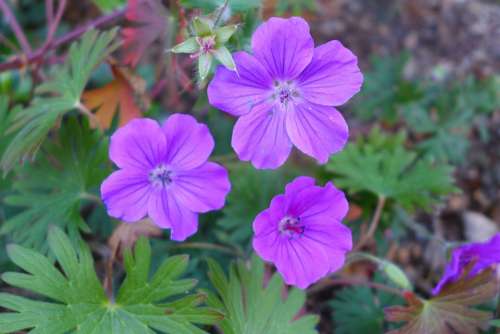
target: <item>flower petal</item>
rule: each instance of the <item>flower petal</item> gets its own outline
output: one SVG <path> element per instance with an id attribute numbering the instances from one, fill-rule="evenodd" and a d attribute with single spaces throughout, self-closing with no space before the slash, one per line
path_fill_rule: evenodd
<path id="1" fill-rule="evenodd" d="M 303 97 L 308 100 L 317 104 L 332 106 L 342 105 L 360 90 L 363 80 L 363 76 L 357 64 L 357 57 L 350 50 L 346 48 L 338 41 L 331 41 L 316 48 L 312 60 L 301 74 L 298 80 L 298 85 Z"/>
<path id="2" fill-rule="evenodd" d="M 287 284 L 296 286 L 302 289 L 306 288 L 328 274 L 330 266 L 328 260 L 328 256 L 324 248 L 313 244 L 304 243 L 302 239 L 294 239 L 282 240 L 275 263 L 277 269 L 282 275 Z"/>
<path id="3" fill-rule="evenodd" d="M 259 169 L 275 169 L 282 165 L 288 157 L 292 148 L 292 144 L 286 132 L 285 123 L 285 113 L 271 106 L 265 109 L 256 110 L 238 119 L 233 130 L 232 142 L 232 146 L 238 155 L 239 159 L 245 161 L 251 161 L 254 166 Z"/>
<path id="4" fill-rule="evenodd" d="M 174 174 L 171 190 L 178 201 L 184 206 L 194 212 L 205 212 L 222 208 L 224 205 L 226 197 L 230 189 L 230 184 L 227 171 L 224 167 L 212 162 L 208 162 L 199 167 L 186 171 L 178 172 Z"/>
<path id="5" fill-rule="evenodd" d="M 255 219 L 253 223 L 253 230 L 255 234 L 253 240 L 253 248 L 260 257 L 267 261 L 275 262 L 274 261 L 276 257 L 276 252 L 280 238 L 281 238 L 278 225 L 280 220 L 285 216 L 285 195 L 278 195 L 272 200 L 269 208 L 261 212 Z"/>
<path id="6" fill-rule="evenodd" d="M 183 241 L 193 234 L 195 234 L 198 228 L 198 215 L 186 208 L 178 202 L 169 189 L 161 188 L 156 188 L 153 192 L 149 201 L 148 210 L 148 214 L 156 225 L 162 228 L 171 228 L 171 239 L 177 241 Z"/>
<path id="7" fill-rule="evenodd" d="M 118 130 L 111 136 L 109 152 L 110 159 L 120 168 L 133 168 L 143 170 L 149 170 L 162 161 L 165 156 L 166 148 L 166 139 L 158 123 L 151 119 L 142 118 L 144 119 L 134 119 Z"/>
<path id="8" fill-rule="evenodd" d="M 106 207 L 108 214 L 113 217 L 128 222 L 135 222 L 145 217 L 147 213 L 148 201 L 151 191 L 147 172 L 140 172 L 133 170 L 122 169 L 114 172 L 104 180 L 101 186 L 101 197 Z"/>
<path id="9" fill-rule="evenodd" d="M 252 36 L 252 49 L 255 56 L 266 68 L 274 79 L 289 80 L 297 78 L 310 62 L 312 58 L 314 50 L 314 42 L 310 34 L 309 27 L 306 21 L 298 17 L 294 17 L 287 19 L 273 17 L 259 26 Z"/>
<path id="10" fill-rule="evenodd" d="M 311 186 L 315 186 L 315 179 L 311 177 L 307 176 L 300 176 L 296 178 L 292 181 L 293 182 L 288 183 L 285 188 L 285 195 L 288 197 L 293 196 L 302 190 L 306 189 Z"/>
<path id="11" fill-rule="evenodd" d="M 348 136 L 348 126 L 341 114 L 335 108 L 311 103 L 305 101 L 296 105 L 287 112 L 286 123 L 286 128 L 290 139 L 297 148 L 306 154 L 315 158 L 321 163 L 326 163 L 331 155 L 341 150 L 347 142 Z"/>
<path id="12" fill-rule="evenodd" d="M 348 227 L 337 221 L 333 220 L 331 216 L 328 213 L 315 215 L 303 220 L 303 222 L 306 226 L 303 236 L 302 241 L 310 247 L 314 246 L 323 248 L 328 258 L 329 268 L 328 273 L 334 272 L 341 268 L 344 264 L 347 252 L 349 252 L 352 248 L 352 235 L 351 231 Z"/>
<path id="13" fill-rule="evenodd" d="M 195 168 L 206 162 L 212 151 L 214 146 L 214 140 L 207 126 L 197 122 L 195 118 L 189 115 L 175 114 L 169 117 L 163 126 L 163 130 L 166 136 L 168 145 L 166 156 L 166 162 L 175 168 L 183 170 Z"/>
<path id="14" fill-rule="evenodd" d="M 255 57 L 245 52 L 238 52 L 233 55 L 236 66 L 237 72 L 229 70 L 223 66 L 218 66 L 215 74 L 207 89 L 208 98 L 211 105 L 228 113 L 235 116 L 241 116 L 255 109 L 255 107 L 269 99 L 272 92 L 272 79 L 267 71 Z"/>

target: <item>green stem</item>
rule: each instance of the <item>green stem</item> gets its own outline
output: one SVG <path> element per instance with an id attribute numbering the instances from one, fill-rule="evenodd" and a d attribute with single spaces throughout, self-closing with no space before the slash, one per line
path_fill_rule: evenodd
<path id="1" fill-rule="evenodd" d="M 236 248 L 230 247 L 229 247 L 222 245 L 204 242 L 183 242 L 185 243 L 178 244 L 171 247 L 171 248 L 178 249 L 196 249 L 213 250 L 234 255 L 238 256 L 239 257 L 244 257 L 244 255 L 242 251 Z"/>

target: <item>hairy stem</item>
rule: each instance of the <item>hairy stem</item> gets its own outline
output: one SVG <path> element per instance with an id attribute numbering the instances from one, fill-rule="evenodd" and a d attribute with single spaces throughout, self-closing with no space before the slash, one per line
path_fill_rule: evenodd
<path id="1" fill-rule="evenodd" d="M 4 0 L 0 0 L 0 8 L 4 14 L 5 19 L 8 23 L 19 42 L 26 56 L 30 56 L 32 51 L 31 47 L 25 35 L 16 18 L 10 8 Z"/>
<path id="2" fill-rule="evenodd" d="M 374 215 L 370 223 L 368 231 L 363 235 L 360 238 L 354 249 L 354 251 L 360 250 L 366 243 L 372 239 L 374 235 L 379 224 L 382 212 L 386 202 L 386 198 L 384 196 L 380 196 L 379 195 L 377 204 Z"/>
<path id="3" fill-rule="evenodd" d="M 46 47 L 42 47 L 26 57 L 22 55 L 19 55 L 1 64 L 0 65 L 0 72 L 13 69 L 18 69 L 23 67 L 27 64 L 38 63 L 42 63 L 49 51 L 57 48 L 65 44 L 73 41 L 79 38 L 86 32 L 95 28 L 101 28 L 108 25 L 121 18 L 125 15 L 126 9 L 125 8 L 104 16 L 100 17 L 58 38 L 54 39 L 50 45 Z M 0 0 L 0 6 L 4 1 Z"/>

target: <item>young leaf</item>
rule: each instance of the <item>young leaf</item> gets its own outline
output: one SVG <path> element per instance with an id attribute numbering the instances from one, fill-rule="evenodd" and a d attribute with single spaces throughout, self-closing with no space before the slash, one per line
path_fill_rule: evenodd
<path id="1" fill-rule="evenodd" d="M 112 42 L 116 34 L 116 29 L 106 32 L 88 31 L 80 41 L 71 45 L 67 60 L 63 66 L 56 68 L 52 79 L 37 87 L 36 96 L 28 107 L 15 114 L 11 122 L 8 132 L 18 131 L 5 151 L 0 162 L 0 167 L 6 174 L 22 158 L 26 158 L 34 154 L 50 131 L 62 116 L 80 105 L 80 98 L 86 84 L 94 68 L 104 60 L 118 45 Z"/>
<path id="2" fill-rule="evenodd" d="M 5 203 L 10 206 L 19 207 L 24 210 L 4 221 L 0 228 L 0 234 L 8 234 L 15 242 L 37 249 L 46 250 L 46 232 L 49 224 L 56 224 L 64 228 L 74 240 L 79 239 L 79 230 L 88 231 L 88 228 L 80 215 L 80 207 L 93 197 L 88 194 L 97 188 L 108 173 L 107 142 L 96 132 L 90 130 L 87 125 L 78 123 L 76 119 L 72 118 L 62 125 L 54 141 L 48 141 L 43 145 L 44 155 L 39 157 L 34 163 L 17 168 L 11 194 L 5 198 Z"/>
<path id="3" fill-rule="evenodd" d="M 283 281 L 277 273 L 273 275 L 265 288 L 264 285 L 264 263 L 257 257 L 253 255 L 250 268 L 245 263 L 240 262 L 232 266 L 228 279 L 222 269 L 215 261 L 209 259 L 209 276 L 212 283 L 218 293 L 218 297 L 212 296 L 208 299 L 208 304 L 213 307 L 224 307 L 226 314 L 225 319 L 221 322 L 220 326 L 224 334 L 260 334 L 264 333 L 283 334 L 310 334 L 317 333 L 315 326 L 318 320 L 318 316 L 308 315 L 296 318 L 299 311 L 303 306 L 305 301 L 305 292 L 294 288 L 289 290 L 287 298 L 282 298 Z"/>
<path id="4" fill-rule="evenodd" d="M 165 35 L 168 21 L 168 14 L 166 9 L 162 4 L 160 0 L 129 0 L 126 15 L 127 20 L 131 22 L 131 26 L 127 27 L 122 30 L 123 41 L 124 63 L 135 67 L 146 50 L 155 41 Z"/>
<path id="5" fill-rule="evenodd" d="M 412 293 L 408 292 L 406 298 L 409 306 L 394 306 L 385 309 L 386 320 L 393 322 L 406 322 L 404 326 L 389 333 L 391 334 L 418 334 L 422 333 L 431 334 L 479 334 L 481 329 L 487 328 L 492 317 L 490 312 L 477 310 L 469 307 L 490 301 L 498 293 L 498 284 L 493 270 L 489 269 L 471 278 L 466 271 L 459 280 L 446 286 L 438 295 L 429 300 L 420 299 Z"/>
<path id="6" fill-rule="evenodd" d="M 49 302 L 38 301 L 6 293 L 0 293 L 0 306 L 11 311 L 0 313 L 0 329 L 4 334 L 29 329 L 34 333 L 64 334 L 70 332 L 89 334 L 129 333 L 208 334 L 193 324 L 212 324 L 223 317 L 219 312 L 207 307 L 198 307 L 206 299 L 204 294 L 188 295 L 172 300 L 175 295 L 184 294 L 197 283 L 192 279 L 178 279 L 186 269 L 188 260 L 187 256 L 175 256 L 168 259 L 162 264 L 153 276 L 149 278 L 151 255 L 151 249 L 147 240 L 142 237 L 136 244 L 134 254 L 129 250 L 125 255 L 125 279 L 118 291 L 116 301 L 108 299 L 94 269 L 90 251 L 83 242 L 76 251 L 68 238 L 60 229 L 54 227 L 49 230 L 49 246 L 58 263 L 56 268 L 48 258 L 28 249 L 15 245 L 9 246 L 8 251 L 10 259 L 27 273 L 8 272 L 2 275 L 2 279 L 10 285 L 27 290 L 48 298 Z"/>
<path id="7" fill-rule="evenodd" d="M 335 181 L 338 186 L 349 188 L 352 192 L 365 191 L 372 192 L 378 196 L 392 199 L 408 209 L 420 208 L 427 209 L 440 197 L 455 191 L 452 175 L 453 168 L 446 164 L 434 164 L 426 160 L 418 159 L 418 154 L 404 147 L 406 137 L 403 132 L 396 135 L 385 135 L 377 127 L 365 138 L 360 138 L 356 142 L 352 142 L 340 153 L 333 156 L 327 166 L 327 170 L 337 174 Z"/>
<path id="8" fill-rule="evenodd" d="M 381 291 L 376 292 L 367 287 L 359 286 L 361 287 L 351 287 L 345 288 L 335 294 L 335 299 L 329 303 L 333 311 L 333 319 L 335 326 L 335 334 L 341 334 L 365 333 L 376 334 L 382 334 L 384 329 L 384 316 L 383 307 L 400 303 L 401 298 Z"/>
<path id="9" fill-rule="evenodd" d="M 82 99 L 83 104 L 90 110 L 96 109 L 96 118 L 102 128 L 106 129 L 110 127 L 114 116 L 119 110 L 120 120 L 119 125 L 123 126 L 131 120 L 141 116 L 141 110 L 137 104 L 135 96 L 143 95 L 145 90 L 145 82 L 142 78 L 117 67 L 112 65 L 111 69 L 114 76 L 114 80 L 102 87 L 84 92 Z"/>

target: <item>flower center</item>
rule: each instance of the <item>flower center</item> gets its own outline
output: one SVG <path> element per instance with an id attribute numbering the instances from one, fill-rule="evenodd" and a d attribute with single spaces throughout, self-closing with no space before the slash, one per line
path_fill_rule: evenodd
<path id="1" fill-rule="evenodd" d="M 294 101 L 299 95 L 297 89 L 292 81 L 287 81 L 283 82 L 275 81 L 274 84 L 274 91 L 273 98 L 281 107 L 286 108 L 290 102 L 294 102 Z"/>
<path id="2" fill-rule="evenodd" d="M 300 218 L 301 217 L 294 218 L 296 217 L 285 216 L 279 223 L 279 230 L 282 235 L 286 235 L 290 237 L 299 236 L 303 234 L 305 229 L 305 226 L 301 223 Z"/>
<path id="3" fill-rule="evenodd" d="M 199 51 L 201 54 L 205 54 L 210 52 L 213 51 L 214 48 L 216 43 L 215 40 L 215 36 L 208 36 L 204 37 L 197 37 L 196 39 L 200 47 L 200 51 Z"/>
<path id="4" fill-rule="evenodd" d="M 167 168 L 167 166 L 160 164 L 151 171 L 150 170 L 149 177 L 149 181 L 150 181 L 152 185 L 157 186 L 164 187 L 172 183 L 172 171 Z"/>

